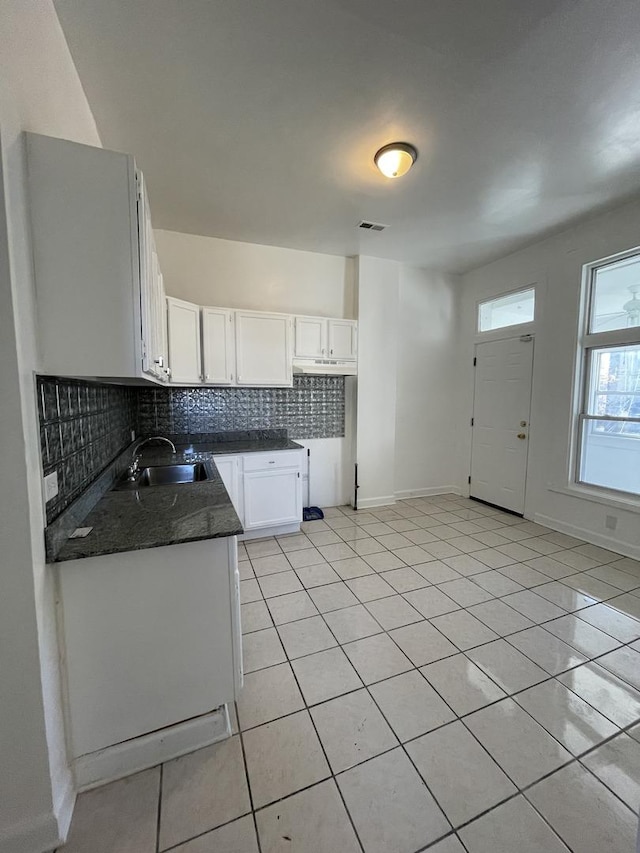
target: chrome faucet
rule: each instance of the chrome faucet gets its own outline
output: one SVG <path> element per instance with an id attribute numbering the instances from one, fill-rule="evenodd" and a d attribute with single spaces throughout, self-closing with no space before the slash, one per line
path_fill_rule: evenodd
<path id="1" fill-rule="evenodd" d="M 139 472 L 139 463 L 141 455 L 139 451 L 146 444 L 152 441 L 162 441 L 168 443 L 172 449 L 172 451 L 175 455 L 176 451 L 175 444 L 168 438 L 161 436 L 153 436 L 140 440 L 134 447 L 132 453 L 132 460 L 127 470 L 127 479 L 131 481 L 135 480 Z"/>

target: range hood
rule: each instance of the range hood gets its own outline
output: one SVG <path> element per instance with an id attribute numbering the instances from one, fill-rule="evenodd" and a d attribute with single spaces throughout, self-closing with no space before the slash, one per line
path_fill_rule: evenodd
<path id="1" fill-rule="evenodd" d="M 293 359 L 293 374 L 321 375 L 339 375 L 348 376 L 357 375 L 357 361 L 337 361 L 304 359 Z"/>

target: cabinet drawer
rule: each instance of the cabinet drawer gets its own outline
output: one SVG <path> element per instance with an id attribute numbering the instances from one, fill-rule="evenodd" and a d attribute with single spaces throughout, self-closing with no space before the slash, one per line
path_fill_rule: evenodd
<path id="1" fill-rule="evenodd" d="M 255 453 L 244 455 L 244 472 L 270 470 L 281 468 L 300 468 L 302 463 L 302 452 L 297 450 L 292 451 L 277 451 L 270 453 Z"/>

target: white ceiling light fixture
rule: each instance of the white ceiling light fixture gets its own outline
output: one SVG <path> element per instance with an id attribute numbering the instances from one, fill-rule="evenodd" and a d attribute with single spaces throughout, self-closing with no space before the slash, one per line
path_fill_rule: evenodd
<path id="1" fill-rule="evenodd" d="M 415 147 L 405 142 L 395 142 L 387 145 L 378 150 L 374 158 L 374 162 L 382 174 L 389 178 L 395 178 L 405 175 L 413 165 L 417 158 L 418 153 Z"/>

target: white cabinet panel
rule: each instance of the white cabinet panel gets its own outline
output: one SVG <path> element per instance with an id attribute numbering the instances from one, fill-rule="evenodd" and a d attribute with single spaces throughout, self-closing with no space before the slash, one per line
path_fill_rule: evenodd
<path id="1" fill-rule="evenodd" d="M 167 381 L 166 318 L 166 306 L 163 280 L 156 249 L 146 188 L 142 173 L 137 172 L 138 197 L 137 202 L 140 279 L 141 322 L 142 338 L 142 371 L 160 380 Z"/>
<path id="2" fill-rule="evenodd" d="M 264 471 L 252 471 L 244 473 L 244 526 L 245 530 L 300 522 L 302 513 L 302 481 L 299 469 L 279 469 Z"/>
<path id="3" fill-rule="evenodd" d="M 71 756 L 75 758 L 206 713 L 221 704 L 234 701 L 241 676 L 241 660 L 236 651 L 239 622 L 236 583 L 236 539 L 232 537 L 76 560 L 58 565 L 68 702 Z"/>
<path id="4" fill-rule="evenodd" d="M 305 317 L 295 317 L 295 346 L 294 353 L 297 358 L 322 358 L 326 356 L 327 350 L 327 322 L 326 318 Z"/>
<path id="5" fill-rule="evenodd" d="M 29 209 L 38 321 L 38 340 L 43 371 L 54 375 L 99 378 L 146 378 L 167 381 L 162 362 L 164 306 L 162 299 L 162 283 L 154 247 L 149 207 L 141 174 L 137 170 L 132 156 L 65 140 L 28 133 L 26 137 L 28 168 Z"/>
<path id="6" fill-rule="evenodd" d="M 202 328 L 203 370 L 205 383 L 219 385 L 230 384 L 234 381 L 235 367 L 235 357 L 233 312 L 227 309 L 202 307 Z"/>
<path id="7" fill-rule="evenodd" d="M 239 385 L 280 386 L 292 386 L 291 317 L 287 315 L 237 311 L 235 315 L 236 325 L 237 381 Z"/>
<path id="8" fill-rule="evenodd" d="M 233 505 L 241 521 L 243 517 L 242 482 L 241 472 L 242 466 L 242 456 L 238 455 L 230 455 L 228 456 L 215 456 L 214 461 Z"/>
<path id="9" fill-rule="evenodd" d="M 338 360 L 355 360 L 357 356 L 357 325 L 356 321 L 331 319 L 328 322 L 329 354 L 330 358 Z"/>
<path id="10" fill-rule="evenodd" d="M 184 301 L 171 298 L 167 298 L 167 316 L 170 374 L 172 383 L 200 383 L 201 378 L 200 319 L 200 311 L 199 306 Z"/>

